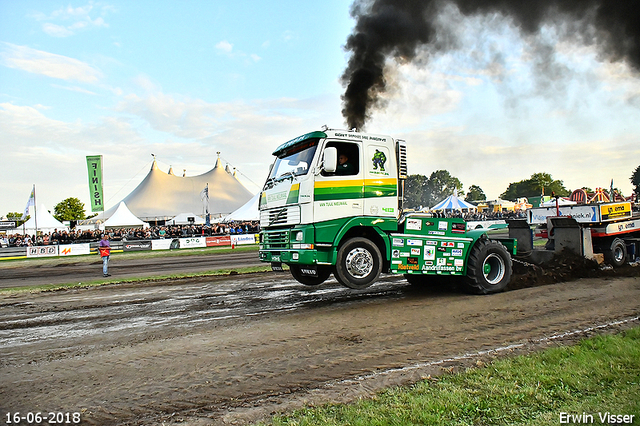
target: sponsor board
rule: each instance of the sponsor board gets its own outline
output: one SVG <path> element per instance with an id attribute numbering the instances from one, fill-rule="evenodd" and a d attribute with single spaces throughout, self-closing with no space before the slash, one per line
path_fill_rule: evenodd
<path id="1" fill-rule="evenodd" d="M 167 250 L 171 248 L 172 239 L 161 239 L 157 240 L 152 240 L 152 250 Z"/>
<path id="2" fill-rule="evenodd" d="M 151 240 L 141 240 L 137 241 L 131 241 L 123 242 L 123 251 L 127 252 L 130 251 L 143 251 L 152 250 L 152 244 Z"/>
<path id="3" fill-rule="evenodd" d="M 202 248 L 206 247 L 206 237 L 191 237 L 187 238 L 179 238 L 179 248 L 183 249 L 184 248 Z"/>
<path id="4" fill-rule="evenodd" d="M 206 237 L 206 246 L 208 247 L 219 246 L 230 246 L 231 244 L 231 238 L 228 234 L 223 236 L 216 236 Z"/>
<path id="5" fill-rule="evenodd" d="M 90 254 L 90 243 L 82 243 L 80 244 L 59 245 L 58 254 L 60 256 L 84 255 Z"/>
<path id="6" fill-rule="evenodd" d="M 231 240 L 232 244 L 237 245 L 256 244 L 257 239 L 256 238 L 256 234 L 241 234 L 239 235 L 231 235 Z"/>
<path id="7" fill-rule="evenodd" d="M 33 246 L 27 247 L 27 257 L 41 257 L 58 256 L 58 245 L 52 245 L 50 246 Z"/>
<path id="8" fill-rule="evenodd" d="M 0 229 L 12 229 L 16 227 L 16 222 L 14 221 L 0 221 Z"/>
<path id="9" fill-rule="evenodd" d="M 603 221 L 628 217 L 631 217 L 632 212 L 631 209 L 631 202 L 625 202 L 621 203 L 605 204 L 600 206 L 600 211 L 601 217 Z"/>

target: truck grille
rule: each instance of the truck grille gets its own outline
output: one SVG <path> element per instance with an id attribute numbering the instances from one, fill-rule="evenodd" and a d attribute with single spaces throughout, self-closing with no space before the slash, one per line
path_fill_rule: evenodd
<path id="1" fill-rule="evenodd" d="M 300 223 L 300 210 L 299 206 L 289 206 L 285 207 L 261 211 L 260 220 L 260 227 L 265 228 L 282 225 L 294 225 Z"/>
<path id="2" fill-rule="evenodd" d="M 283 249 L 287 248 L 288 243 L 288 239 L 289 231 L 279 231 L 277 232 L 264 232 L 263 235 L 264 241 L 263 239 L 264 249 Z"/>

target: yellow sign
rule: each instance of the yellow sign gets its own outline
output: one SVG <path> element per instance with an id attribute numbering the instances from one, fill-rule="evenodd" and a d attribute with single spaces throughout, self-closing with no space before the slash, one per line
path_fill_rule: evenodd
<path id="1" fill-rule="evenodd" d="M 623 218 L 632 216 L 631 203 L 629 202 L 622 202 L 620 203 L 610 203 L 604 204 L 600 206 L 600 210 L 601 220 L 607 220 Z"/>

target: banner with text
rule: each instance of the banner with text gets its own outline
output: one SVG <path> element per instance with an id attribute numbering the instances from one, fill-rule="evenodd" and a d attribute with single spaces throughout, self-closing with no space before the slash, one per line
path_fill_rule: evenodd
<path id="1" fill-rule="evenodd" d="M 39 257 L 58 256 L 58 245 L 53 245 L 51 246 L 33 246 L 27 247 L 27 257 Z"/>
<path id="2" fill-rule="evenodd" d="M 257 234 L 242 234 L 238 235 L 231 235 L 231 241 L 233 245 L 254 244 L 256 244 L 256 238 Z"/>
<path id="3" fill-rule="evenodd" d="M 80 244 L 59 245 L 59 256 L 89 255 L 90 253 L 90 243 L 78 243 Z"/>
<path id="4" fill-rule="evenodd" d="M 86 157 L 88 170 L 88 177 L 92 212 L 100 212 L 104 211 L 103 183 L 102 162 L 102 155 Z"/>

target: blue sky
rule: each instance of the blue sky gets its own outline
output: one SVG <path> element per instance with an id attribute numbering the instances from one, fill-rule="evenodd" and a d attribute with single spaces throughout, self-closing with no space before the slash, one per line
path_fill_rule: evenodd
<path id="1" fill-rule="evenodd" d="M 90 212 L 85 155 L 103 155 L 105 195 L 108 208 L 124 198 L 146 176 L 155 153 L 160 168 L 191 176 L 205 172 L 215 165 L 218 150 L 224 163 L 236 168 L 241 181 L 255 194 L 265 178 L 273 149 L 284 141 L 322 126 L 342 128 L 340 76 L 348 58 L 343 46 L 355 22 L 349 16 L 350 1 L 301 2 L 153 1 L 73 1 L 65 2 L 0 0 L 0 147 L 2 151 L 0 215 L 24 209 L 32 184 L 36 184 L 38 202 L 51 211 L 58 201 L 77 196 Z M 611 179 L 627 196 L 631 191 L 629 177 L 640 162 L 640 77 L 623 63 L 601 63 L 593 48 L 577 45 L 548 28 L 543 33 L 544 42 L 553 47 L 553 78 L 542 72 L 534 48 L 507 21 L 463 18 L 451 11 L 441 19 L 462 41 L 456 50 L 440 53 L 421 52 L 413 63 L 399 64 L 390 61 L 387 75 L 392 89 L 385 95 L 386 109 L 374 112 L 366 127 L 369 132 L 404 138 L 409 142 L 409 173 L 428 174 L 444 168 L 462 181 L 465 191 L 471 185 L 481 186 L 489 198 L 496 198 L 513 182 L 529 178 L 532 173 L 547 172 L 570 188 L 608 186 Z"/>

